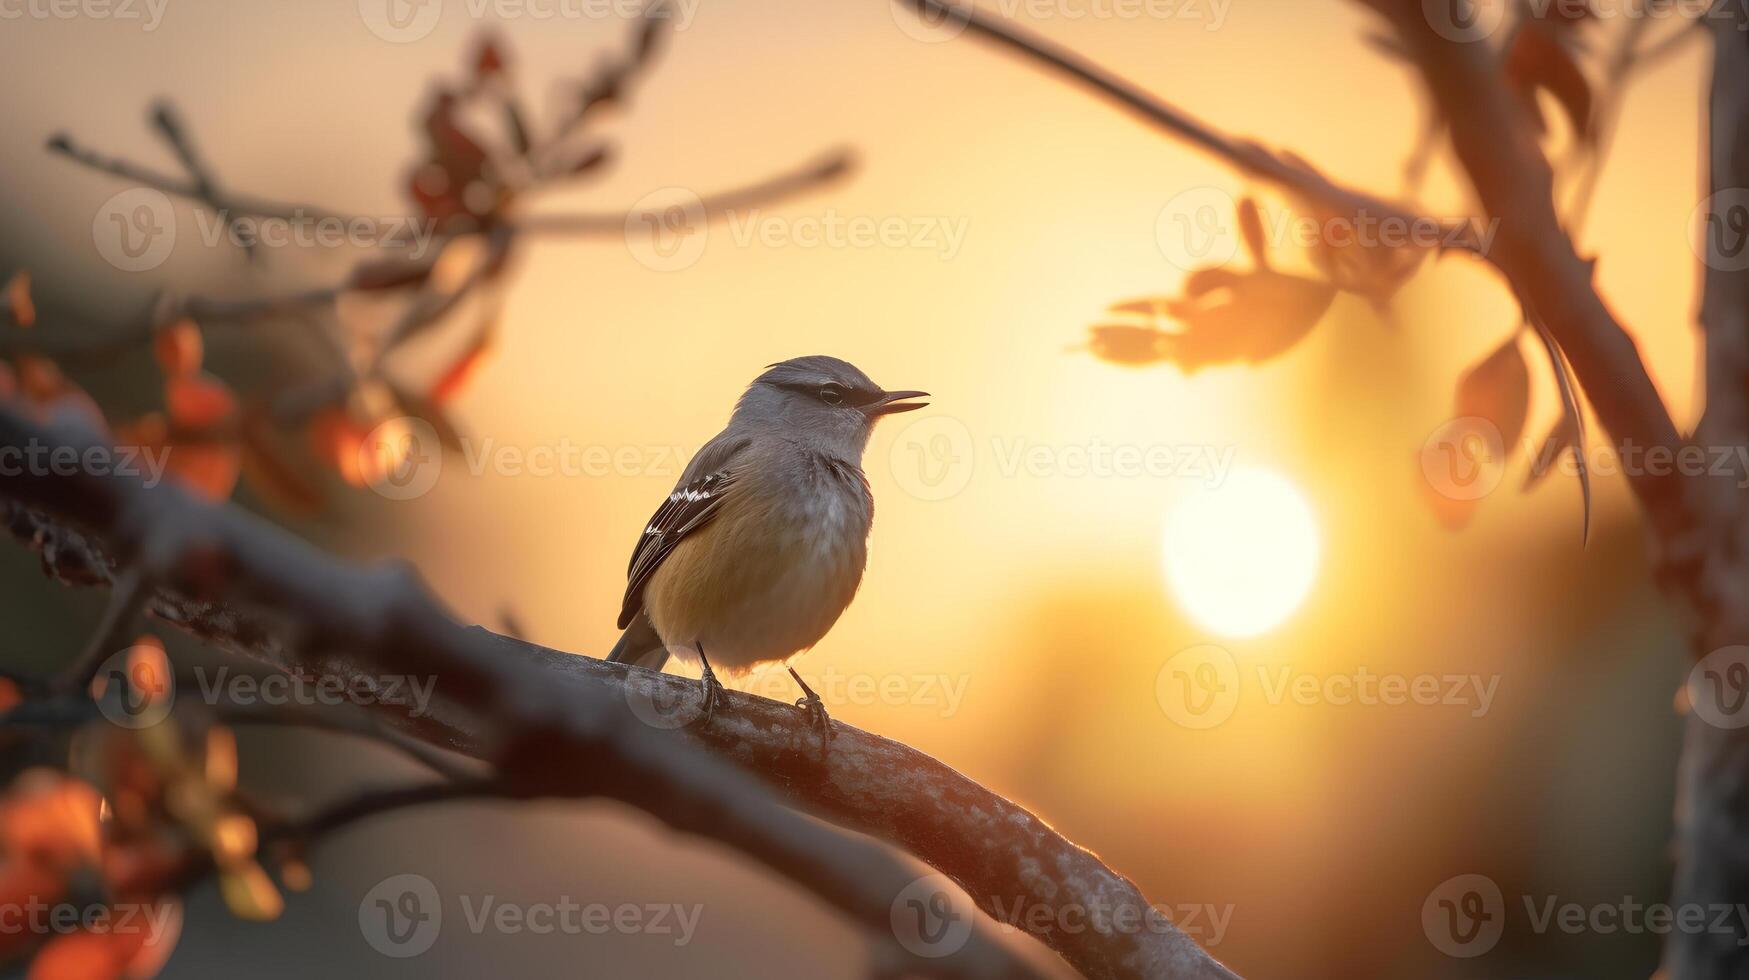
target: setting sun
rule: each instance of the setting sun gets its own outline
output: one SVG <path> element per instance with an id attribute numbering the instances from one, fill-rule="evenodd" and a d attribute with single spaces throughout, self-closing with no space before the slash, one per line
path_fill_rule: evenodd
<path id="1" fill-rule="evenodd" d="M 1241 637 L 1260 634 L 1279 624 L 1301 604 L 1313 585 L 1319 561 L 1320 542 L 1315 516 L 1301 491 L 1285 478 L 1267 469 L 1238 469 L 1218 486 L 1200 488 L 1176 504 L 1167 519 L 1163 551 L 1164 569 L 1172 594 L 1190 617 L 1201 626 L 1226 636 Z"/>

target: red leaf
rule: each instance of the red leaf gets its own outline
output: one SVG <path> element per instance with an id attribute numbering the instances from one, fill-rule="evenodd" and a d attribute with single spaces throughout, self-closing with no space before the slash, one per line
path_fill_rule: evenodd
<path id="1" fill-rule="evenodd" d="M 433 405 L 442 406 L 452 402 L 469 383 L 491 349 L 496 335 L 495 324 L 489 323 L 481 328 L 468 348 L 444 370 L 430 390 L 428 398 Z"/>
<path id="2" fill-rule="evenodd" d="M 1459 380 L 1456 399 L 1456 416 L 1461 417 L 1479 417 L 1489 420 L 1499 431 L 1504 452 L 1510 456 L 1522 435 L 1528 413 L 1529 395 L 1529 370 L 1515 334 Z"/>
<path id="3" fill-rule="evenodd" d="M 166 404 L 170 421 L 176 430 L 194 433 L 212 433 L 236 421 L 238 414 L 238 401 L 229 386 L 210 374 L 197 373 L 171 377 L 166 384 Z"/>
<path id="4" fill-rule="evenodd" d="M 154 356 L 165 375 L 171 377 L 179 377 L 191 375 L 200 369 L 204 355 L 204 345 L 201 332 L 194 320 L 185 317 L 158 329 L 154 338 Z"/>
<path id="5" fill-rule="evenodd" d="M 484 80 L 501 74 L 505 71 L 506 63 L 500 51 L 497 39 L 487 35 L 483 38 L 475 59 L 474 68 L 476 80 Z"/>

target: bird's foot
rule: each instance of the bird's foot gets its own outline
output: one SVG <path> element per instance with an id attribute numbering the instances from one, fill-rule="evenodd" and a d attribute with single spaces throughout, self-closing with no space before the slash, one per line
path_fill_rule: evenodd
<path id="1" fill-rule="evenodd" d="M 724 687 L 717 679 L 707 660 L 703 665 L 701 681 L 703 691 L 703 712 L 701 716 L 702 723 L 708 726 L 713 719 L 719 706 L 725 700 Z"/>
<path id="2" fill-rule="evenodd" d="M 789 671 L 805 696 L 796 700 L 794 704 L 804 710 L 811 726 L 817 730 L 820 736 L 822 756 L 826 754 L 830 742 L 835 736 L 828 713 L 821 699 L 802 679 L 792 666 Z"/>

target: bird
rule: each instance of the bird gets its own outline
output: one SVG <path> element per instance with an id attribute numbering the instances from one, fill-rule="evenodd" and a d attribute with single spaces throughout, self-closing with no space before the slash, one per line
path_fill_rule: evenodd
<path id="1" fill-rule="evenodd" d="M 811 354 L 768 365 L 740 395 L 726 427 L 696 453 L 638 538 L 630 559 L 618 626 L 623 631 L 607 660 L 660 671 L 671 654 L 702 666 L 703 722 L 709 725 L 724 695 L 715 669 L 736 677 L 764 664 L 784 662 L 804 696 L 796 700 L 826 742 L 833 736 L 824 704 L 788 661 L 819 643 L 851 602 L 863 577 L 874 510 L 873 494 L 861 462 L 875 424 L 885 416 L 927 407 L 928 391 L 884 390 L 848 360 Z"/>

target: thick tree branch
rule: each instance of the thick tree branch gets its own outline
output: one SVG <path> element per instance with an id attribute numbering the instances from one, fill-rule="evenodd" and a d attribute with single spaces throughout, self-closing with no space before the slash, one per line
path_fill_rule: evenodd
<path id="1" fill-rule="evenodd" d="M 1019 918 L 1081 972 L 1092 977 L 1233 977 L 1149 904 L 1136 887 L 1030 814 L 915 750 L 840 724 L 825 763 L 808 720 L 791 706 L 731 692 L 727 713 L 703 730 L 685 724 L 699 712 L 696 682 L 547 649 L 455 623 L 403 572 L 345 566 L 232 508 L 203 505 L 169 486 L 148 490 L 120 476 L 0 474 L 9 527 L 37 547 L 50 571 L 67 581 L 106 584 L 118 562 L 136 563 L 159 588 L 147 609 L 217 645 L 274 665 L 338 673 L 347 681 L 395 674 L 436 679 L 430 713 L 413 719 L 404 706 L 375 706 L 406 731 L 493 762 L 517 796 L 602 794 L 648 810 L 677 829 L 722 841 L 809 888 L 877 934 L 890 935 L 891 905 L 913 879 L 887 852 L 773 805 L 739 769 L 755 771 L 788 801 L 846 827 L 892 842 L 954 878 L 984 908 Z M 1022 967 L 981 932 L 946 965 L 960 975 L 1022 976 Z M 65 444 L 68 440 L 0 406 L 0 447 Z M 1054 929 L 1027 909 L 1072 909 L 1091 923 L 1085 930 Z"/>
<path id="2" fill-rule="evenodd" d="M 1434 31 L 1419 0 L 1366 0 L 1392 21 L 1433 93 L 1436 104 L 1449 123 L 1455 151 L 1486 212 L 1501 223 L 1489 256 L 1525 307 L 1561 345 L 1605 428 L 1618 444 L 1675 451 L 1682 442 L 1632 340 L 1593 287 L 1592 264 L 1578 256 L 1555 211 L 1553 173 L 1517 103 L 1504 87 L 1496 57 L 1486 44 L 1452 42 Z M 1680 476 L 1639 468 L 1627 476 L 1654 529 L 1667 539 L 1691 526 Z"/>
<path id="3" fill-rule="evenodd" d="M 1564 350 L 1604 424 L 1619 445 L 1674 448 L 1681 442 L 1632 342 L 1590 285 L 1591 264 L 1578 259 L 1554 212 L 1551 169 L 1522 124 L 1521 111 L 1508 97 L 1497 78 L 1498 65 L 1485 44 L 1457 45 L 1440 38 L 1425 21 L 1420 0 L 1370 0 L 1396 21 L 1414 55 L 1427 69 L 1440 107 L 1451 121 L 1459 153 L 1489 214 L 1501 220 L 1500 234 L 1485 252 L 1473 232 L 1466 239 L 1469 248 L 1500 270 L 1527 309 L 1538 316 Z M 1331 181 L 1298 160 L 1226 134 L 1082 58 L 1014 26 L 950 0 L 898 0 L 965 24 L 967 30 L 1066 76 L 1166 132 L 1209 151 L 1245 173 L 1349 215 L 1359 214 L 1423 224 L 1432 220 Z M 1677 478 L 1640 472 L 1630 479 L 1654 526 L 1669 534 L 1686 527 Z"/>

